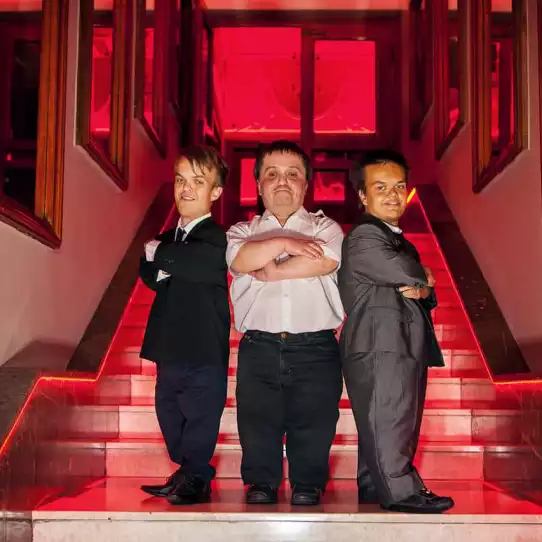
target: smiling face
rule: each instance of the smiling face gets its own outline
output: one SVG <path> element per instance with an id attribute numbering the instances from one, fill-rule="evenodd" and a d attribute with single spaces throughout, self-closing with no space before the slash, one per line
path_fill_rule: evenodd
<path id="1" fill-rule="evenodd" d="M 218 179 L 216 170 L 212 170 L 199 168 L 196 164 L 193 167 L 190 162 L 185 158 L 180 158 L 177 162 L 175 168 L 175 178 L 174 193 L 176 205 L 184 225 L 195 219 L 205 215 L 211 211 L 212 203 L 218 199 L 222 193 L 222 187 L 217 184 Z"/>
<path id="2" fill-rule="evenodd" d="M 264 157 L 260 171 L 258 186 L 259 193 L 262 197 L 265 208 L 278 217 L 287 218 L 301 207 L 307 190 L 307 176 L 302 157 L 294 153 L 277 151 L 269 154 Z"/>
<path id="3" fill-rule="evenodd" d="M 397 226 L 399 221 L 405 210 L 407 201 L 407 192 L 406 173 L 404 169 L 396 163 L 390 162 L 386 162 L 381 164 L 373 164 L 365 167 L 365 190 L 359 190 L 359 196 L 360 200 L 370 214 L 390 224 Z"/>

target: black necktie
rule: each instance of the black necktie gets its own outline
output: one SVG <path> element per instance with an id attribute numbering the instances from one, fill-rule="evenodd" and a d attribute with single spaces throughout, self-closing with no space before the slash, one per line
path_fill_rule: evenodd
<path id="1" fill-rule="evenodd" d="M 180 228 L 178 228 L 175 233 L 175 244 L 179 244 L 182 243 L 186 232 L 185 231 L 184 229 Z"/>

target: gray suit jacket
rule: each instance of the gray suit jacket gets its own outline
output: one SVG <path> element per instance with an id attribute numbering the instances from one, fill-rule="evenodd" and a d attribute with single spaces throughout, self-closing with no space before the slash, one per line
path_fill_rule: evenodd
<path id="1" fill-rule="evenodd" d="M 400 357 L 408 357 L 430 366 L 444 366 L 443 357 L 436 339 L 430 313 L 438 304 L 434 292 L 426 299 L 418 301 L 404 298 L 396 289 L 401 286 L 426 287 L 427 281 L 417 249 L 401 234 L 396 234 L 381 220 L 365 212 L 360 222 L 349 233 L 343 242 L 342 263 L 338 273 L 340 295 L 348 317 L 341 334 L 341 350 L 344 362 L 356 354 L 382 352 L 395 353 Z"/>

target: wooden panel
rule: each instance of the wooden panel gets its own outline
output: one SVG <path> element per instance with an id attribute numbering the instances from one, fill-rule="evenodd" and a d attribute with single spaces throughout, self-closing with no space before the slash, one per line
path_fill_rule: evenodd
<path id="1" fill-rule="evenodd" d="M 472 46 L 474 113 L 473 124 L 473 191 L 479 192 L 513 161 L 528 145 L 528 101 L 527 86 L 528 78 L 526 49 L 527 39 L 525 0 L 513 0 L 511 14 L 500 14 L 492 17 L 491 8 L 491 0 L 481 0 L 472 6 L 473 48 Z M 497 147 L 492 140 L 492 61 L 492 49 L 494 41 L 499 44 L 499 79 L 504 78 L 506 84 L 498 87 L 498 123 L 499 136 Z M 506 79 L 511 71 L 514 77 L 513 100 L 510 93 L 510 81 Z M 509 117 L 511 104 L 513 104 L 513 124 Z M 509 140 L 513 128 L 513 139 Z M 513 61 L 513 67 L 508 63 Z"/>
<path id="2" fill-rule="evenodd" d="M 38 121 L 36 172 L 35 206 L 34 214 L 12 199 L 0 195 L 0 220 L 8 223 L 24 233 L 53 248 L 60 246 L 62 233 L 63 163 L 65 120 L 66 81 L 66 66 L 68 42 L 68 4 L 61 0 L 52 0 L 43 4 L 42 21 Z"/>
<path id="3" fill-rule="evenodd" d="M 110 118 L 110 130 L 107 147 L 100 145 L 91 132 L 92 82 L 92 63 L 94 22 L 96 18 L 93 0 L 82 0 L 80 6 L 79 47 L 77 90 L 77 111 L 76 140 L 78 145 L 82 146 L 119 187 L 125 191 L 128 187 L 128 141 L 130 92 L 132 19 L 131 3 L 118 0 L 114 2 L 112 21 L 108 21 L 112 28 L 112 74 Z"/>

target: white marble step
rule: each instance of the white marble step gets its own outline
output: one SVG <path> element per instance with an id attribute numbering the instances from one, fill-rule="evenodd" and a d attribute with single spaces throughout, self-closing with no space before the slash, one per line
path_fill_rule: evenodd
<path id="1" fill-rule="evenodd" d="M 212 503 L 188 507 L 173 507 L 164 499 L 146 498 L 139 489 L 140 483 L 158 483 L 157 479 L 120 479 L 109 479 L 103 484 L 47 502 L 27 515 L 24 521 L 31 525 L 32 540 L 39 542 L 81 542 L 90 540 L 144 542 L 155 540 L 162 542 L 194 541 L 221 542 L 228 540 L 239 542 L 345 542 L 359 541 L 399 542 L 418 542 L 425 539 L 434 542 L 538 542 L 542 528 L 542 508 L 516 495 L 507 495 L 478 483 L 436 482 L 430 486 L 436 493 L 453 496 L 456 506 L 449 513 L 442 515 L 409 515 L 383 512 L 377 505 L 358 505 L 355 483 L 348 481 L 339 481 L 331 483 L 321 505 L 313 508 L 293 507 L 289 504 L 290 493 L 287 489 L 279 491 L 279 504 L 265 507 L 251 507 L 244 504 L 244 490 L 239 480 L 222 480 L 213 485 Z M 15 516 L 6 518 L 11 521 L 22 521 Z"/>
<path id="2" fill-rule="evenodd" d="M 497 408 L 490 404 L 473 403 L 471 408 L 464 402 L 445 401 L 432 404 L 427 402 L 421 429 L 421 438 L 426 439 L 453 442 L 459 440 L 472 439 L 478 443 L 516 443 L 521 442 L 523 415 L 520 410 Z M 154 406 L 150 404 L 137 405 L 131 404 L 122 405 L 113 399 L 114 404 L 83 405 L 68 407 L 62 429 L 65 436 L 93 439 L 111 438 L 160 437 L 160 432 Z M 351 408 L 345 407 L 340 409 L 340 416 L 337 426 L 338 438 L 356 439 L 356 428 Z M 226 406 L 221 420 L 220 433 L 223 437 L 238 438 L 235 406 Z"/>
<path id="3" fill-rule="evenodd" d="M 542 480 L 542 473 L 536 471 L 532 451 L 526 446 L 501 446 L 474 444 L 467 442 L 452 443 L 432 441 L 422 441 L 414 462 L 425 480 L 484 480 L 500 480 Z M 59 469 L 63 467 L 74 475 L 90 474 L 86 466 L 105 461 L 103 469 L 107 477 L 167 477 L 178 467 L 170 461 L 162 438 L 149 439 L 119 439 L 90 441 L 82 439 L 62 440 L 42 444 L 50 464 Z M 217 479 L 236 479 L 240 478 L 241 448 L 238 441 L 220 441 L 218 445 L 212 462 L 217 470 Z M 333 444 L 330 457 L 330 479 L 355 479 L 357 468 L 357 445 L 353 443 Z M 288 477 L 288 465 L 285 457 L 284 464 L 284 478 Z M 507 469 L 501 468 L 505 459 L 509 465 Z"/>

